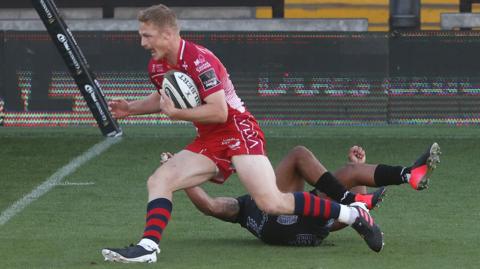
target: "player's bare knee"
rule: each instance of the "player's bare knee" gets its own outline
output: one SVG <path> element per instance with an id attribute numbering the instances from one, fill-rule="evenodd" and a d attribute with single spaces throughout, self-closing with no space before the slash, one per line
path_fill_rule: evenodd
<path id="1" fill-rule="evenodd" d="M 152 175 L 152 176 L 149 177 L 147 181 L 147 188 L 150 190 L 156 189 L 160 187 L 159 180 L 160 179 L 158 179 Z"/>
<path id="2" fill-rule="evenodd" d="M 295 156 L 299 157 L 303 156 L 307 154 L 311 154 L 310 150 L 308 150 L 305 146 L 297 145 L 291 151 L 291 153 Z"/>
<path id="3" fill-rule="evenodd" d="M 317 160 L 316 159 L 316 158 L 312 152 L 307 148 L 303 146 L 297 146 L 292 149 L 290 158 L 293 158 L 296 165 L 297 166 L 310 164 Z"/>
<path id="4" fill-rule="evenodd" d="M 300 146 L 295 146 L 290 152 L 291 155 L 298 161 L 313 157 L 313 153 L 307 148 L 303 146 L 299 145 Z"/>
<path id="5" fill-rule="evenodd" d="M 173 191 L 173 184 L 172 186 L 173 181 L 174 181 L 172 177 L 170 177 L 167 175 L 153 174 L 148 178 L 147 182 L 147 186 L 148 190 L 154 190 L 158 189 L 171 190 Z"/>

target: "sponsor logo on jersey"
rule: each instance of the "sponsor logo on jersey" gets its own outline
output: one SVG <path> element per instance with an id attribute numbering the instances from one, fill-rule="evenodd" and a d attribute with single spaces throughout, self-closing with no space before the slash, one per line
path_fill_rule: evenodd
<path id="1" fill-rule="evenodd" d="M 246 119 L 245 119 L 238 123 L 241 129 L 243 136 L 247 141 L 247 144 L 249 148 L 253 148 L 257 146 L 259 143 L 257 139 L 257 132 L 255 132 L 252 128 L 252 124 Z"/>
<path id="2" fill-rule="evenodd" d="M 220 84 L 220 82 L 217 77 L 213 68 L 206 71 L 199 75 L 199 78 L 203 85 L 206 91 Z"/>
<path id="3" fill-rule="evenodd" d="M 279 217 L 278 215 L 276 222 L 282 225 L 291 225 L 297 223 L 298 219 L 298 216 L 296 215 L 280 215 Z"/>
<path id="4" fill-rule="evenodd" d="M 211 67 L 211 64 L 208 62 L 206 62 L 201 65 L 197 67 L 196 66 L 196 70 L 197 72 L 201 72 L 205 70 L 206 70 L 206 69 Z"/>
<path id="5" fill-rule="evenodd" d="M 239 139 L 235 138 L 225 138 L 227 139 L 223 139 L 221 143 L 223 145 L 227 145 L 230 149 L 234 150 L 238 150 L 240 147 L 241 143 Z"/>
<path id="6" fill-rule="evenodd" d="M 201 72 L 211 67 L 211 64 L 205 60 L 204 56 L 201 54 L 200 53 L 198 57 L 194 62 L 196 69 L 197 72 Z"/>
<path id="7" fill-rule="evenodd" d="M 197 67 L 202 64 L 205 63 L 205 59 L 203 55 L 201 54 L 199 54 L 197 59 L 195 60 L 194 61 L 195 66 Z"/>
<path id="8" fill-rule="evenodd" d="M 162 73 L 166 72 L 164 70 L 164 68 L 162 64 L 153 64 L 152 67 L 152 73 Z"/>

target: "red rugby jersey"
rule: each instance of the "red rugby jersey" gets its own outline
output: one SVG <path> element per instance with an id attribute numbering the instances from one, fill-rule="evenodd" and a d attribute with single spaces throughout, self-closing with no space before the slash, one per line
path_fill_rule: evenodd
<path id="1" fill-rule="evenodd" d="M 162 88 L 163 75 L 170 70 L 179 70 L 189 75 L 195 83 L 199 91 L 202 102 L 208 95 L 224 89 L 228 110 L 228 117 L 226 123 L 218 124 L 203 124 L 194 122 L 199 136 L 204 137 L 205 135 L 214 131 L 220 131 L 231 123 L 234 115 L 249 114 L 242 101 L 237 95 L 226 69 L 217 57 L 209 50 L 197 44 L 181 39 L 180 44 L 177 61 L 177 66 L 172 66 L 167 63 L 166 59 L 157 60 L 151 59 L 148 67 L 149 75 L 151 80 L 158 90 Z"/>

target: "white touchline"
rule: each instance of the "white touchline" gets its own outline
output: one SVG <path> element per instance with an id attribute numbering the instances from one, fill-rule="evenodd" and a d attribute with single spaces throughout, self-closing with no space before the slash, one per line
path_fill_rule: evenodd
<path id="1" fill-rule="evenodd" d="M 78 168 L 91 159 L 101 154 L 111 146 L 121 141 L 121 137 L 117 138 L 107 138 L 103 141 L 95 145 L 79 156 L 70 161 L 68 164 L 59 169 L 31 192 L 15 202 L 1 213 L 0 218 L 0 227 L 6 223 L 13 217 L 24 209 L 28 205 L 36 200 L 57 185 L 67 176 L 75 172 Z"/>
<path id="2" fill-rule="evenodd" d="M 96 183 L 92 182 L 72 182 L 66 181 L 64 182 L 60 182 L 60 183 L 56 185 L 59 186 L 86 186 L 93 185 Z"/>

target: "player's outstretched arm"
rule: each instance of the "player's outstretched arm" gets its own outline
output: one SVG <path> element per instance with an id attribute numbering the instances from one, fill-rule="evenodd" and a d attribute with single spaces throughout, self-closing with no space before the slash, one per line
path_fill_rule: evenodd
<path id="1" fill-rule="evenodd" d="M 208 195 L 202 188 L 197 186 L 198 187 L 194 187 L 185 189 L 186 194 L 192 202 L 197 208 L 200 211 L 206 215 L 214 217 L 223 220 L 223 221 L 234 222 L 236 221 L 240 208 L 237 199 L 229 197 L 217 197 L 213 198 Z"/>
<path id="2" fill-rule="evenodd" d="M 137 115 L 157 113 L 161 111 L 160 106 L 160 95 L 156 92 L 155 92 L 144 98 L 146 99 L 137 100 L 129 102 L 123 99 L 119 100 L 112 100 L 108 102 L 109 109 L 112 114 L 112 116 L 118 119 L 124 118 L 131 115 Z"/>

